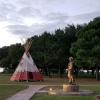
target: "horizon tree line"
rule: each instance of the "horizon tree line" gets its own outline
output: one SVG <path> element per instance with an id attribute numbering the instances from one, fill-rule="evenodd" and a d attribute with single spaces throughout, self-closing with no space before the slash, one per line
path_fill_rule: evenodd
<path id="1" fill-rule="evenodd" d="M 44 33 L 38 36 L 35 35 L 27 40 L 31 39 L 32 41 L 32 45 L 29 51 L 33 58 L 38 68 L 43 69 L 43 71 L 45 75 L 49 75 L 50 73 L 50 71 L 59 73 L 59 74 L 61 77 L 64 72 L 64 70 L 67 66 L 68 62 L 68 58 L 71 56 L 73 56 L 75 60 L 75 69 L 82 69 L 80 68 L 86 69 L 90 69 L 92 70 L 92 74 L 94 74 L 95 69 L 97 73 L 95 78 L 99 79 L 100 60 L 100 17 L 98 17 L 94 19 L 87 24 L 79 25 L 68 25 L 63 29 L 57 29 L 52 33 L 48 32 L 44 32 Z M 14 71 L 18 64 L 23 54 L 24 50 L 24 46 L 20 44 L 13 44 L 13 45 L 0 48 L 0 66 L 5 68 L 7 70 L 4 70 L 10 73 Z"/>

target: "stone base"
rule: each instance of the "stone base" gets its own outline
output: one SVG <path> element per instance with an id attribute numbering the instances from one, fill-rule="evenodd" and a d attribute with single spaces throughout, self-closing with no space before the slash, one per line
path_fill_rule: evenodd
<path id="1" fill-rule="evenodd" d="M 70 95 L 81 96 L 85 96 L 92 95 L 95 93 L 93 91 L 85 90 L 79 90 L 79 85 L 75 84 L 71 85 L 72 84 L 63 84 L 63 89 L 59 89 L 55 90 L 51 88 L 50 90 L 49 88 L 48 94 L 51 95 L 57 95 L 66 96 Z"/>
<path id="2" fill-rule="evenodd" d="M 76 85 L 64 84 L 63 85 L 63 92 L 78 92 L 79 90 L 79 85 L 74 84 Z"/>
<path id="3" fill-rule="evenodd" d="M 77 92 L 65 92 L 61 90 L 51 90 L 53 91 L 49 91 L 48 94 L 51 95 L 66 96 L 86 96 L 93 95 L 95 93 L 93 91 L 85 90 L 81 90 Z"/>

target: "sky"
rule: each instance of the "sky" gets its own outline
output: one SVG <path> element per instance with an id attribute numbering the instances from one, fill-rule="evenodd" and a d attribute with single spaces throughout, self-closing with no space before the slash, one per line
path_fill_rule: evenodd
<path id="1" fill-rule="evenodd" d="M 22 39 L 26 39 L 32 36 L 41 34 L 45 31 L 53 31 L 58 28 L 63 28 L 69 24 L 80 24 L 87 23 L 95 18 L 95 17 L 100 16 L 100 0 L 0 0 L 0 47 L 7 46 L 11 44 L 20 43 Z"/>

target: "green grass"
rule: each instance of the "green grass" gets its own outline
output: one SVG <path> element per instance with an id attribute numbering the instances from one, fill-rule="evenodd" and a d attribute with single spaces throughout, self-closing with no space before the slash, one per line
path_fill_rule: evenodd
<path id="1" fill-rule="evenodd" d="M 10 80 L 11 75 L 9 74 L 0 74 L 0 84 L 11 84 L 12 82 Z M 14 83 L 16 83 L 15 81 Z"/>
<path id="2" fill-rule="evenodd" d="M 60 86 L 58 85 L 62 86 L 62 84 L 66 82 L 65 77 L 60 78 L 54 77 L 56 78 L 50 78 L 46 77 L 45 76 L 44 81 L 40 82 L 41 81 L 37 82 L 14 82 L 10 81 L 10 79 L 11 75 L 7 74 L 0 74 L 0 100 L 4 100 L 8 97 L 23 89 L 27 87 L 27 85 L 31 84 L 34 85 L 53 85 Z M 93 96 L 51 96 L 44 94 L 37 94 L 39 95 L 35 95 L 34 98 L 33 96 L 31 100 L 54 100 L 58 99 L 56 100 L 95 100 L 94 97 L 95 99 L 95 95 Z M 79 78 L 75 80 L 77 81 L 76 82 L 80 85 L 88 85 L 86 86 L 80 86 L 81 89 L 91 90 L 95 91 L 96 95 L 100 94 L 100 81 L 98 81 L 94 78 Z"/>
<path id="3" fill-rule="evenodd" d="M 80 86 L 80 89 L 83 90 L 88 90 L 95 91 L 93 92 L 97 95 L 100 94 L 100 85 L 89 85 L 85 86 Z"/>
<path id="4" fill-rule="evenodd" d="M 21 90 L 26 88 L 28 86 L 20 85 L 0 85 L 0 100 L 6 100 L 7 98 Z"/>
<path id="5" fill-rule="evenodd" d="M 100 85 L 95 86 L 97 85 L 88 85 L 86 86 L 80 86 L 80 90 L 89 90 L 94 91 L 95 94 L 91 96 L 51 96 L 47 94 L 37 94 L 30 99 L 33 100 L 95 100 L 96 96 L 96 95 L 100 94 Z M 54 87 L 53 86 L 53 88 L 54 88 Z M 58 88 L 58 87 L 57 86 L 57 88 Z M 46 87 L 46 89 L 47 89 L 47 88 Z"/>
<path id="6" fill-rule="evenodd" d="M 76 96 L 78 97 L 74 96 L 51 96 L 44 94 L 46 95 L 39 94 L 37 95 L 34 96 L 34 98 L 33 96 L 31 100 L 93 100 L 95 99 L 91 96 Z"/>
<path id="7" fill-rule="evenodd" d="M 27 84 L 26 85 L 30 84 L 35 85 L 41 85 L 39 84 L 44 85 L 61 85 L 66 82 L 66 77 L 62 77 L 62 78 L 57 77 L 53 78 L 52 76 L 52 78 L 44 77 L 44 81 L 32 82 L 25 82 L 27 81 L 23 82 L 14 82 L 10 81 L 11 74 L 0 74 L 0 84 L 25 84 L 23 85 Z M 76 78 L 76 82 L 81 85 L 87 84 L 85 85 L 90 84 L 92 84 L 90 85 L 95 84 L 100 84 L 100 81 L 98 81 L 94 78 L 78 78 L 77 80 Z M 68 80 L 67 79 L 67 81 L 68 81 Z"/>

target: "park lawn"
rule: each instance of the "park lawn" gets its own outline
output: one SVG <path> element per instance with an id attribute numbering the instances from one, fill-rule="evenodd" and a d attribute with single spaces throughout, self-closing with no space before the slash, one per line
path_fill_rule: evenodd
<path id="1" fill-rule="evenodd" d="M 5 84 L 7 85 L 0 85 L 0 100 L 6 100 L 6 99 L 19 91 L 23 90 L 24 89 L 28 87 L 24 85 L 9 85 Z"/>
<path id="2" fill-rule="evenodd" d="M 44 85 L 61 85 L 65 83 L 66 83 L 66 77 L 60 77 L 62 78 L 56 77 L 50 77 L 52 78 L 46 77 L 44 75 L 44 81 L 30 82 L 25 81 L 23 82 L 10 81 L 11 74 L 0 74 L 0 84 L 15 84 L 26 85 L 24 84 L 29 85 L 29 84 L 32 85 L 30 84 L 35 85 L 41 85 L 39 84 Z M 85 85 L 92 84 L 90 85 L 100 84 L 100 81 L 98 81 L 94 78 L 78 78 L 77 77 L 76 82 L 81 85 Z"/>
<path id="3" fill-rule="evenodd" d="M 29 100 L 94 100 L 94 97 L 92 96 L 51 96 L 44 94 L 45 95 L 39 94 L 38 94 L 34 96 Z"/>
<path id="4" fill-rule="evenodd" d="M 9 74 L 0 74 L 0 100 L 6 100 L 6 99 L 19 91 L 23 90 L 23 89 L 27 88 L 27 84 L 16 82 L 15 82 L 10 81 L 10 79 L 11 75 Z"/>
<path id="5" fill-rule="evenodd" d="M 0 74 L 0 84 L 11 84 L 12 82 L 10 80 L 11 75 L 9 74 Z M 16 83 L 15 81 L 14 83 Z"/>
<path id="6" fill-rule="evenodd" d="M 66 79 L 62 77 L 62 78 L 57 77 L 59 78 L 52 77 L 52 78 L 45 77 L 44 80 L 45 81 L 40 82 L 42 81 L 36 82 L 14 82 L 10 81 L 11 73 L 10 75 L 8 74 L 0 74 L 0 100 L 4 100 L 8 97 L 25 88 L 30 84 L 35 85 L 49 85 L 47 86 L 51 85 L 60 86 L 58 85 L 63 86 L 61 85 L 67 81 L 64 80 Z M 34 97 L 33 96 L 31 100 L 33 100 L 33 98 L 35 98 L 35 100 L 53 100 L 58 99 L 56 100 L 95 100 L 94 98 L 96 97 L 94 96 L 77 96 L 79 97 L 73 96 L 64 96 L 66 97 L 62 96 L 49 96 L 45 94 L 37 94 L 39 95 L 35 95 Z M 80 78 L 76 79 L 76 82 L 80 85 L 88 85 L 86 86 L 79 87 L 82 88 L 83 90 L 86 89 L 95 91 L 96 95 L 99 94 L 100 94 L 100 81 L 95 80 L 95 78 Z"/>
<path id="7" fill-rule="evenodd" d="M 80 90 L 90 90 L 95 92 L 95 94 L 91 96 L 52 96 L 45 94 L 37 94 L 30 99 L 31 100 L 95 100 L 97 94 L 98 96 L 100 93 L 100 85 L 88 85 L 86 86 L 80 86 Z"/>

